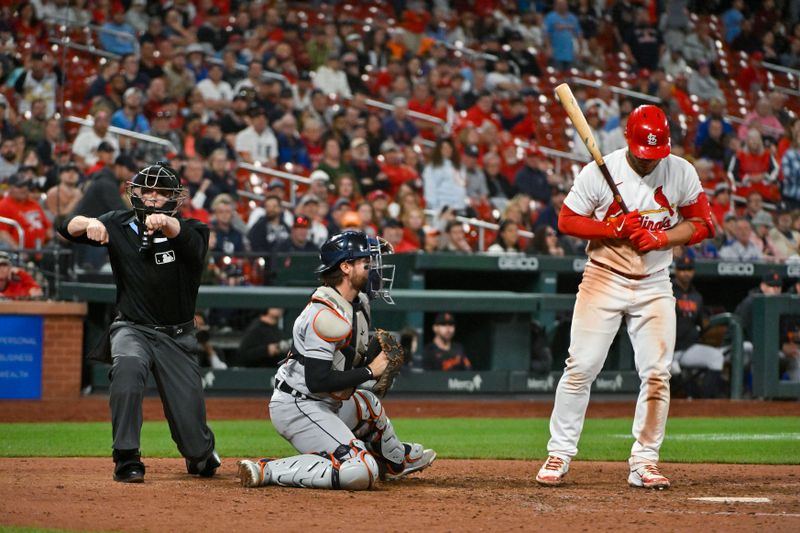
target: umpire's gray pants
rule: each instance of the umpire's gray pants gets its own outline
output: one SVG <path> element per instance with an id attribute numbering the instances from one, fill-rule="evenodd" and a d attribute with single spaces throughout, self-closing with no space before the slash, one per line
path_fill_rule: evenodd
<path id="1" fill-rule="evenodd" d="M 174 338 L 162 333 L 126 322 L 117 322 L 111 325 L 111 350 L 113 361 L 111 373 L 110 400 L 114 449 L 129 450 L 139 449 L 142 423 L 142 403 L 148 376 L 152 372 L 156 382 L 172 437 L 183 457 L 195 464 L 204 461 L 214 450 L 214 436 L 206 421 L 206 412 L 200 370 L 197 360 L 190 352 L 197 341 L 191 332 Z"/>

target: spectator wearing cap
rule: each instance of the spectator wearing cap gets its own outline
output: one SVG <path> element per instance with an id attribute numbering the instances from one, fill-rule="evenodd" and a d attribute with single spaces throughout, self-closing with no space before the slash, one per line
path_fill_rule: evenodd
<path id="1" fill-rule="evenodd" d="M 97 160 L 93 166 L 86 168 L 86 174 L 91 179 L 92 175 L 100 171 L 104 168 L 110 167 L 113 163 L 115 159 L 114 154 L 114 148 L 110 143 L 103 141 L 97 146 L 95 153 Z"/>
<path id="2" fill-rule="evenodd" d="M 29 299 L 42 298 L 43 292 L 39 285 L 30 274 L 23 269 L 14 266 L 8 253 L 0 250 L 0 299 Z"/>
<path id="3" fill-rule="evenodd" d="M 298 73 L 297 82 L 290 86 L 293 98 L 293 112 L 301 112 L 311 106 L 311 95 L 314 88 L 311 73 L 306 70 L 303 70 Z"/>
<path id="4" fill-rule="evenodd" d="M 248 127 L 248 115 L 249 101 L 247 90 L 238 92 L 234 95 L 232 103 L 229 109 L 226 109 L 220 120 L 220 126 L 222 131 L 226 138 L 232 138 L 227 142 L 232 145 L 235 141 L 235 135 Z"/>
<path id="5" fill-rule="evenodd" d="M 219 121 L 211 118 L 202 129 L 201 135 L 196 145 L 197 154 L 203 157 L 207 157 L 216 150 L 224 150 L 229 160 L 236 160 L 236 154 L 224 138 L 222 130 Z"/>
<path id="6" fill-rule="evenodd" d="M 380 152 L 383 156 L 383 160 L 380 164 L 381 173 L 385 174 L 388 181 L 388 187 L 387 191 L 390 197 L 396 197 L 400 186 L 405 183 L 415 183 L 420 179 L 420 175 L 413 168 L 408 165 L 404 164 L 400 148 L 392 139 L 388 139 L 381 144 Z"/>
<path id="7" fill-rule="evenodd" d="M 537 229 L 541 226 L 545 225 L 551 228 L 559 235 L 558 224 L 558 218 L 565 198 L 569 190 L 568 186 L 559 183 L 551 187 L 551 193 L 550 202 L 540 207 L 536 215 L 534 228 Z"/>
<path id="8" fill-rule="evenodd" d="M 49 116 L 46 114 L 47 104 L 45 100 L 41 98 L 36 98 L 31 104 L 30 114 L 19 124 L 19 130 L 24 137 L 27 146 L 35 145 L 44 138 L 45 127 Z"/>
<path id="9" fill-rule="evenodd" d="M 329 138 L 324 141 L 324 148 L 322 156 L 317 168 L 325 172 L 330 178 L 335 185 L 340 177 L 344 175 L 353 176 L 354 172 L 353 168 L 342 159 L 342 151 L 339 142 L 333 138 Z"/>
<path id="10" fill-rule="evenodd" d="M 341 220 L 341 230 L 344 231 L 351 230 L 360 231 L 364 231 L 364 224 L 358 212 L 353 210 L 354 211 L 348 211 L 343 214 Z"/>
<path id="11" fill-rule="evenodd" d="M 367 200 L 372 209 L 371 222 L 377 229 L 389 215 L 388 212 L 391 201 L 390 196 L 385 192 L 381 190 L 375 190 L 367 195 Z"/>
<path id="12" fill-rule="evenodd" d="M 125 22 L 127 23 L 139 34 L 145 33 L 148 28 L 150 17 L 146 10 L 147 4 L 147 0 L 131 0 L 129 9 L 125 14 Z"/>
<path id="13" fill-rule="evenodd" d="M 224 48 L 228 41 L 228 34 L 225 28 L 226 24 L 226 20 L 218 7 L 213 5 L 205 13 L 206 17 L 202 24 L 197 30 L 197 40 L 202 43 L 208 43 L 214 50 L 218 52 Z"/>
<path id="14" fill-rule="evenodd" d="M 471 370 L 472 365 L 462 344 L 454 341 L 456 330 L 456 324 L 454 316 L 447 311 L 436 315 L 432 327 L 434 338 L 423 348 L 422 365 L 424 370 L 438 370 L 442 371 Z"/>
<path id="15" fill-rule="evenodd" d="M 556 0 L 553 11 L 549 12 L 544 19 L 544 26 L 546 31 L 547 39 L 552 50 L 551 61 L 552 66 L 561 71 L 568 70 L 575 62 L 577 53 L 583 48 L 583 35 L 578 18 L 568 10 L 567 0 Z"/>
<path id="16" fill-rule="evenodd" d="M 744 217 L 738 217 L 733 228 L 733 235 L 734 239 L 730 244 L 725 244 L 720 248 L 719 255 L 720 259 L 737 262 L 760 261 L 763 259 L 762 253 L 760 247 L 752 241 L 753 233 L 751 222 Z"/>
<path id="17" fill-rule="evenodd" d="M 134 53 L 136 50 L 137 38 L 136 31 L 125 19 L 125 8 L 120 4 L 113 4 L 111 20 L 104 23 L 98 31 L 98 35 L 100 43 L 102 49 L 118 55 L 124 55 Z"/>
<path id="18" fill-rule="evenodd" d="M 54 115 L 56 110 L 56 91 L 63 82 L 63 76 L 60 68 L 52 65 L 52 59 L 48 54 L 41 52 L 32 52 L 27 62 L 27 68 L 21 71 L 14 81 L 13 86 L 17 96 L 17 110 L 20 115 L 30 111 L 33 100 L 40 98 L 45 100 L 47 117 Z"/>
<path id="19" fill-rule="evenodd" d="M 160 55 L 157 55 L 156 44 L 152 38 L 146 37 L 140 38 L 139 65 L 140 72 L 149 78 L 150 82 L 147 87 L 156 79 L 160 79 L 164 74 L 160 59 Z"/>
<path id="20" fill-rule="evenodd" d="M 425 204 L 428 208 L 438 211 L 446 206 L 458 213 L 463 213 L 467 206 L 466 183 L 466 177 L 463 172 L 458 151 L 456 150 L 452 140 L 448 138 L 444 138 L 437 141 L 428 162 L 425 166 L 422 174 Z"/>
<path id="21" fill-rule="evenodd" d="M 775 218 L 776 222 L 775 227 L 769 230 L 769 236 L 772 243 L 772 247 L 775 252 L 775 259 L 782 262 L 791 257 L 800 254 L 800 231 L 792 229 L 792 212 L 782 208 L 777 214 Z"/>
<path id="22" fill-rule="evenodd" d="M 0 224 L 0 242 L 4 242 L 10 247 L 14 248 L 22 246 L 26 248 L 39 248 L 48 243 L 53 236 L 52 224 L 37 201 L 31 199 L 30 191 L 34 188 L 32 180 L 25 177 L 20 172 L 8 178 L 8 190 L 6 194 L 0 201 L 0 216 L 16 221 L 21 227 L 23 231 L 24 243 L 19 243 L 18 234 L 14 227 L 6 224 Z"/>
<path id="23" fill-rule="evenodd" d="M 284 165 L 288 164 L 301 167 L 305 169 L 310 169 L 312 165 L 306 146 L 298 130 L 296 117 L 290 112 L 286 112 L 277 120 L 273 124 L 278 145 L 278 157 L 277 161 L 278 165 Z"/>
<path id="24" fill-rule="evenodd" d="M 165 108 L 161 108 L 156 110 L 152 118 L 149 135 L 168 141 L 173 145 L 171 147 L 160 144 L 145 142 L 137 143 L 133 151 L 133 155 L 134 159 L 141 162 L 146 165 L 151 162 L 167 160 L 179 152 L 182 142 L 179 134 L 170 124 L 173 118 L 172 112 Z M 211 152 L 206 148 L 206 152 L 202 151 L 204 147 L 202 141 L 198 151 L 206 155 Z"/>
<path id="25" fill-rule="evenodd" d="M 321 202 L 314 194 L 308 193 L 299 199 L 299 201 L 294 213 L 298 216 L 303 216 L 310 221 L 308 240 L 313 243 L 315 247 L 319 248 L 328 238 L 329 234 L 327 226 L 323 222 L 323 215 L 321 209 Z"/>
<path id="26" fill-rule="evenodd" d="M 248 163 L 259 162 L 264 165 L 274 167 L 277 161 L 278 153 L 278 142 L 268 123 L 265 109 L 261 106 L 256 104 L 251 106 L 248 114 L 250 118 L 250 126 L 236 134 L 235 143 L 235 149 L 243 160 Z"/>
<path id="27" fill-rule="evenodd" d="M 695 273 L 695 263 L 691 256 L 685 254 L 676 259 L 673 283 L 673 292 L 676 302 L 676 329 L 675 352 L 672 363 L 671 374 L 681 380 L 690 397 L 715 398 L 719 392 L 720 380 L 724 362 L 724 355 L 722 349 L 704 344 L 700 338 L 706 322 L 703 296 L 692 283 Z M 697 387 L 685 377 L 684 369 L 703 369 L 703 386 Z"/>
<path id="28" fill-rule="evenodd" d="M 543 205 L 549 203 L 551 196 L 551 188 L 547 178 L 547 161 L 544 155 L 539 148 L 535 144 L 531 143 L 525 150 L 525 160 L 524 164 L 517 172 L 514 179 L 514 184 L 519 193 L 525 194 Z"/>
<path id="29" fill-rule="evenodd" d="M 113 165 L 106 166 L 90 176 L 82 198 L 75 207 L 74 214 L 81 215 L 91 218 L 96 218 L 106 212 L 127 209 L 126 203 L 122 200 L 121 190 L 122 184 L 132 179 L 138 170 L 136 163 L 128 156 L 123 155 L 117 157 Z"/>
<path id="30" fill-rule="evenodd" d="M 343 223 L 342 219 L 346 213 L 352 211 L 351 203 L 347 199 L 341 198 L 334 202 L 327 215 L 327 225 L 330 236 L 341 232 L 343 228 Z"/>
<path id="31" fill-rule="evenodd" d="M 512 95 L 518 93 L 524 87 L 521 79 L 511 71 L 510 62 L 505 56 L 500 56 L 495 63 L 493 71 L 488 74 L 486 80 L 486 85 L 487 89 L 493 92 L 508 95 Z"/>
<path id="32" fill-rule="evenodd" d="M 757 128 L 751 128 L 747 134 L 747 138 L 744 145 L 731 160 L 728 169 L 728 175 L 735 187 L 736 192 L 745 197 L 752 192 L 758 192 L 765 200 L 775 202 L 780 200 L 780 190 L 777 184 L 778 166 L 772 154 L 764 145 L 761 134 Z"/>
<path id="33" fill-rule="evenodd" d="M 182 100 L 187 92 L 196 85 L 195 76 L 194 72 L 188 68 L 185 49 L 181 47 L 177 47 L 172 50 L 172 54 L 163 68 L 167 89 L 167 95 L 178 100 Z"/>
<path id="34" fill-rule="evenodd" d="M 770 234 L 770 232 L 774 227 L 774 222 L 771 214 L 764 210 L 762 210 L 753 217 L 751 221 L 755 239 L 761 250 L 764 261 L 776 262 L 778 261 Z"/>
<path id="35" fill-rule="evenodd" d="M 49 213 L 53 215 L 53 222 L 54 226 L 58 226 L 64 219 L 68 215 L 72 212 L 82 198 L 83 194 L 78 185 L 80 178 L 80 172 L 75 164 L 71 164 L 59 167 L 58 183 L 50 188 L 46 193 L 45 206 Z"/>
<path id="36" fill-rule="evenodd" d="M 369 146 L 366 139 L 362 137 L 355 137 L 350 144 L 350 163 L 362 194 L 367 194 L 375 190 L 387 190 L 390 186 L 388 177 L 370 155 Z"/>
<path id="37" fill-rule="evenodd" d="M 519 26 L 508 34 L 508 41 L 511 49 L 506 53 L 509 59 L 518 69 L 520 75 L 540 77 L 542 74 L 537 55 L 533 53 L 527 41 L 523 36 Z"/>
<path id="38" fill-rule="evenodd" d="M 328 95 L 335 95 L 341 98 L 349 99 L 352 95 L 350 87 L 347 80 L 347 75 L 341 68 L 338 52 L 329 52 L 325 63 L 317 68 L 315 74 L 313 82 L 314 86 Z"/>
<path id="39" fill-rule="evenodd" d="M 245 237 L 239 230 L 234 227 L 235 202 L 231 196 L 227 194 L 219 194 L 214 199 L 211 205 L 212 215 L 210 229 L 215 237 L 209 239 L 209 247 L 210 251 L 230 256 L 230 255 L 239 254 L 249 250 L 249 245 Z"/>
<path id="40" fill-rule="evenodd" d="M 391 244 L 394 253 L 398 254 L 407 253 L 413 253 L 419 250 L 419 246 L 416 246 L 412 243 L 404 238 L 404 229 L 403 225 L 399 220 L 392 218 L 387 218 L 383 223 L 381 229 L 381 237 Z"/>
<path id="41" fill-rule="evenodd" d="M 781 294 L 784 280 L 782 274 L 776 270 L 771 269 L 764 273 L 758 286 L 751 290 L 748 294 L 736 308 L 735 313 L 740 319 L 743 328 L 744 340 L 748 341 L 752 341 L 753 332 L 752 311 L 752 307 L 754 298 L 761 295 L 772 296 Z"/>
<path id="42" fill-rule="evenodd" d="M 134 131 L 140 133 L 149 133 L 150 129 L 150 125 L 148 121 L 141 112 L 142 96 L 141 91 L 134 87 L 129 87 L 123 95 L 123 107 L 112 114 L 111 125 L 122 129 Z"/>
<path id="43" fill-rule="evenodd" d="M 351 95 L 352 95 L 358 92 L 369 93 L 369 88 L 365 81 L 362 78 L 362 71 L 360 67 L 358 55 L 352 52 L 347 52 L 342 55 L 341 60 L 343 68 Z"/>
<path id="44" fill-rule="evenodd" d="M 709 135 L 711 125 L 714 120 L 718 120 L 722 126 L 722 132 L 718 139 L 722 139 L 729 135 L 735 134 L 735 130 L 732 125 L 725 117 L 726 110 L 725 105 L 721 100 L 715 99 L 709 100 L 708 112 L 708 116 L 705 121 L 701 122 L 698 127 L 694 143 L 696 149 L 702 146 L 704 142 Z"/>
<path id="45" fill-rule="evenodd" d="M 710 207 L 714 222 L 719 234 L 721 233 L 725 217 L 732 212 L 731 197 L 731 190 L 730 185 L 726 182 L 721 182 L 715 186 L 712 198 L 710 203 Z"/>
<path id="46" fill-rule="evenodd" d="M 331 183 L 330 176 L 323 170 L 316 169 L 309 176 L 310 181 L 308 193 L 313 195 L 321 202 L 321 207 L 325 209 L 325 213 L 327 213 L 327 207 L 330 203 Z"/>
<path id="47" fill-rule="evenodd" d="M 69 144 L 65 143 L 57 143 L 53 149 L 52 156 L 49 161 L 47 170 L 45 174 L 46 178 L 46 182 L 49 187 L 53 187 L 60 180 L 58 175 L 60 168 L 70 165 L 76 165 L 71 159 L 71 148 Z M 85 177 L 78 168 L 79 176 L 79 186 L 82 190 L 85 181 Z"/>
<path id="48" fill-rule="evenodd" d="M 115 135 L 110 133 L 108 129 L 110 125 L 110 115 L 108 111 L 102 108 L 94 114 L 92 127 L 82 129 L 75 139 L 72 145 L 72 151 L 75 157 L 76 163 L 80 168 L 85 169 L 94 165 L 97 161 L 97 156 L 96 151 L 101 142 L 105 142 L 114 147 L 114 155 L 119 155 L 119 145 Z"/>
<path id="49" fill-rule="evenodd" d="M 466 179 L 466 193 L 472 205 L 478 205 L 488 201 L 489 191 L 485 173 L 479 164 L 480 150 L 476 144 L 465 145 L 461 160 L 463 165 L 462 169 Z"/>
<path id="50" fill-rule="evenodd" d="M 271 253 L 278 242 L 289 238 L 290 229 L 285 222 L 281 198 L 273 194 L 268 194 L 264 201 L 264 215 L 259 218 L 250 228 L 247 235 L 251 248 L 255 252 Z"/>
<path id="51" fill-rule="evenodd" d="M 383 132 L 387 139 L 392 139 L 397 145 L 406 145 L 412 143 L 419 134 L 419 130 L 415 124 L 408 118 L 408 102 L 406 98 L 402 97 L 397 97 L 392 100 L 393 108 L 390 115 L 382 122 Z"/>

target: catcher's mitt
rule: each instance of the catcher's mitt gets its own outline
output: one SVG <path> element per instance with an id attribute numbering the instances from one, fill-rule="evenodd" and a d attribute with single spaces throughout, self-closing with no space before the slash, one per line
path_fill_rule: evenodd
<path id="1" fill-rule="evenodd" d="M 389 361 L 387 367 L 378 379 L 372 389 L 374 393 L 382 398 L 390 388 L 395 378 L 399 373 L 405 361 L 405 351 L 395 337 L 385 330 L 377 329 L 368 349 L 368 353 L 377 350 L 376 355 L 381 351 L 385 353 Z"/>

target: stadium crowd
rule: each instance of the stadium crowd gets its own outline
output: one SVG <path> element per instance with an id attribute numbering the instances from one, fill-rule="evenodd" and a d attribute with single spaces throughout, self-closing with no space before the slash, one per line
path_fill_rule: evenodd
<path id="1" fill-rule="evenodd" d="M 375 2 L 282 2 L 222 0 L 36 0 L 4 3 L 0 13 L 0 216 L 17 221 L 23 231 L 23 244 L 11 225 L 0 223 L 0 249 L 45 248 L 54 245 L 54 227 L 71 212 L 91 216 L 126 207 L 125 182 L 142 167 L 163 159 L 178 171 L 189 193 L 181 214 L 207 222 L 212 230 L 207 282 L 234 285 L 268 283 L 269 258 L 278 253 L 314 252 L 329 235 L 350 227 L 387 238 L 397 253 L 465 253 L 583 255 L 584 243 L 558 233 L 558 215 L 575 173 L 590 158 L 553 95 L 555 85 L 569 80 L 604 154 L 626 146 L 624 132 L 628 114 L 640 103 L 657 103 L 669 114 L 673 152 L 693 162 L 709 198 L 718 230 L 716 239 L 676 252 L 679 257 L 774 262 L 800 261 L 800 130 L 797 70 L 800 66 L 800 1 L 581 0 L 575 1 L 446 0 Z M 93 272 L 108 267 L 103 249 L 75 246 L 76 269 Z M 267 312 L 251 326 L 272 327 L 275 318 Z"/>

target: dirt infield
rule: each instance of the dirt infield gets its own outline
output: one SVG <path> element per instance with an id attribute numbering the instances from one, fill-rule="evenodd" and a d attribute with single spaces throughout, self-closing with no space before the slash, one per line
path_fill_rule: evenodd
<path id="1" fill-rule="evenodd" d="M 549 417 L 552 409 L 552 401 L 532 400 L 472 399 L 432 400 L 386 399 L 385 405 L 391 417 L 476 417 L 511 418 Z M 110 420 L 107 398 L 98 395 L 73 400 L 43 401 L 0 401 L 0 422 L 16 422 L 99 421 Z M 672 400 L 670 407 L 670 417 L 722 416 L 800 416 L 800 402 L 729 401 L 725 400 Z M 268 417 L 266 398 L 260 399 L 208 398 L 207 403 L 208 418 L 212 420 L 229 420 L 258 419 Z M 626 401 L 593 401 L 588 408 L 588 418 L 633 417 L 635 400 Z M 164 420 L 160 399 L 153 397 L 144 399 L 144 420 Z"/>
<path id="2" fill-rule="evenodd" d="M 800 531 L 800 502 L 797 497 L 800 466 L 723 466 L 666 464 L 663 471 L 673 478 L 674 488 L 660 493 L 626 487 L 626 463 L 575 462 L 564 487 L 546 489 L 533 483 L 534 464 L 520 461 L 439 461 L 417 477 L 380 485 L 377 490 L 365 493 L 277 488 L 242 489 L 235 478 L 235 459 L 226 459 L 217 478 L 196 479 L 184 473 L 180 459 L 148 460 L 146 482 L 142 485 L 124 485 L 111 481 L 111 459 L 36 459 L 0 459 L 0 524 L 82 530 L 172 532 L 221 531 L 335 531 L 359 529 L 378 531 L 441 531 L 570 530 L 614 531 L 634 529 L 641 531 L 688 530 L 719 531 Z M 769 503 L 701 503 L 691 497 L 768 497 Z"/>
<path id="3" fill-rule="evenodd" d="M 672 478 L 674 487 L 659 493 L 626 486 L 626 463 L 575 462 L 563 488 L 542 488 L 532 481 L 538 464 L 521 461 L 493 461 L 441 460 L 416 477 L 379 485 L 377 490 L 367 493 L 277 488 L 241 489 L 235 477 L 236 458 L 227 458 L 215 479 L 196 479 L 186 474 L 180 459 L 147 459 L 146 484 L 130 486 L 111 481 L 111 458 L 0 458 L 0 525 L 31 526 L 77 530 L 177 532 L 212 531 L 338 531 L 364 527 L 376 531 L 586 530 L 599 531 L 637 530 L 800 531 L 800 466 L 707 465 L 663 464 L 664 473 Z M 394 417 L 548 417 L 553 403 L 544 401 L 452 400 L 386 400 L 387 411 Z M 48 402 L 0 401 L 0 422 L 73 421 L 109 421 L 107 398 L 89 397 L 70 401 Z M 671 416 L 800 416 L 800 402 L 675 401 L 671 404 Z M 211 399 L 207 403 L 210 420 L 265 418 L 267 399 Z M 589 417 L 633 417 L 634 401 L 594 401 L 589 408 Z M 691 500 L 704 497 L 767 498 L 766 503 L 714 503 Z M 145 400 L 145 419 L 164 419 L 158 398 Z"/>

